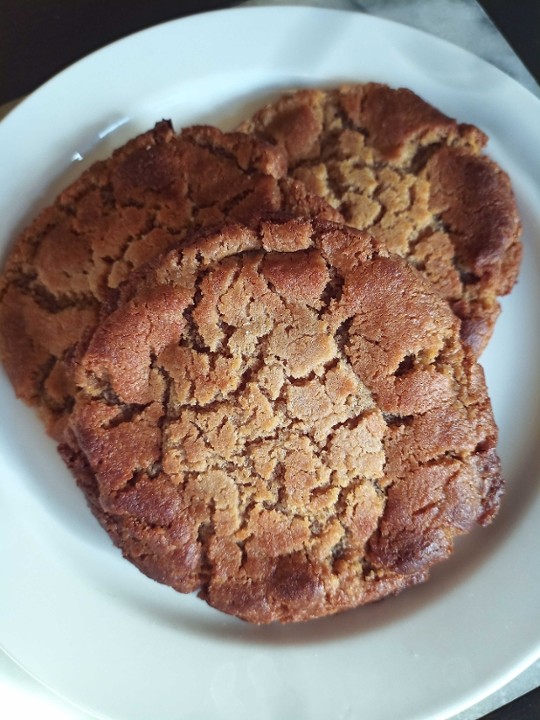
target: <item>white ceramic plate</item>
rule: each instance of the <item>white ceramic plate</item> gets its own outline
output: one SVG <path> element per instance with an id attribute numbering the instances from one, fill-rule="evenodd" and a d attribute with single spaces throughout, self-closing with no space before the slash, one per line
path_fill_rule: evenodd
<path id="1" fill-rule="evenodd" d="M 507 301 L 484 361 L 501 434 L 500 447 L 508 488 L 502 511 L 492 528 L 476 531 L 458 543 L 453 558 L 436 568 L 429 582 L 381 603 L 332 618 L 292 627 L 253 627 L 212 610 L 196 598 L 178 594 L 145 578 L 120 556 L 87 510 L 85 503 L 32 412 L 17 402 L 3 374 L 0 378 L 0 643 L 15 660 L 54 691 L 100 716 L 122 720 L 222 720 L 256 718 L 408 720 L 446 718 L 495 690 L 540 656 L 540 513 L 539 476 L 540 352 L 537 315 L 540 304 L 539 256 L 540 214 L 540 103 L 513 80 L 474 56 L 418 31 L 363 15 L 303 8 L 261 8 L 223 11 L 176 21 L 138 34 L 102 50 L 65 71 L 37 91 L 0 124 L 0 229 L 2 246 L 84 166 L 163 117 L 171 117 L 176 126 L 209 120 L 226 128 L 283 88 L 373 80 L 408 86 L 453 117 L 477 124 L 490 135 L 489 153 L 511 174 L 523 218 L 525 258 L 518 288 Z"/>

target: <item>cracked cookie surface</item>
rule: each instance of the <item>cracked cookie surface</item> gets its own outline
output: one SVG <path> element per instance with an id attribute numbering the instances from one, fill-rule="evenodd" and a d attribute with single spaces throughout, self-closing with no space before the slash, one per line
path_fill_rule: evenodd
<path id="1" fill-rule="evenodd" d="M 390 250 L 405 257 L 431 280 L 462 322 L 462 336 L 478 358 L 488 341 L 500 310 L 497 298 L 508 293 L 515 283 L 521 257 L 520 223 L 509 177 L 482 152 L 488 138 L 475 126 L 457 123 L 407 89 L 394 89 L 382 84 L 368 83 L 327 90 L 300 90 L 283 96 L 240 125 L 240 129 L 275 143 L 287 152 L 290 174 L 342 212 L 346 222 L 385 240 Z"/>
<path id="2" fill-rule="evenodd" d="M 339 214 L 317 196 L 309 197 L 301 183 L 286 178 L 286 164 L 281 151 L 264 142 L 239 133 L 224 133 L 207 125 L 187 128 L 177 135 L 167 121 L 162 121 L 152 129 L 127 143 L 106 160 L 96 163 L 59 195 L 54 204 L 44 210 L 17 239 L 4 268 L 0 286 L 0 353 L 16 393 L 30 404 L 37 405 L 53 437 L 60 437 L 75 391 L 69 367 L 75 346 L 95 324 L 111 288 L 115 288 L 135 269 L 172 244 L 182 242 L 191 231 L 231 218 L 245 222 L 266 212 L 285 211 L 339 218 Z"/>
<path id="3" fill-rule="evenodd" d="M 327 615 L 387 596 L 426 578 L 431 565 L 451 554 L 454 537 L 490 520 L 497 509 L 502 486 L 496 449 L 497 432 L 481 369 L 459 339 L 459 322 L 425 277 L 367 233 L 325 221 L 293 219 L 260 223 L 256 228 L 232 223 L 161 255 L 126 282 L 77 361 L 76 379 L 80 387 L 62 451 L 98 519 L 127 558 L 149 576 L 182 592 L 198 591 L 211 606 L 254 623 L 301 621 Z"/>

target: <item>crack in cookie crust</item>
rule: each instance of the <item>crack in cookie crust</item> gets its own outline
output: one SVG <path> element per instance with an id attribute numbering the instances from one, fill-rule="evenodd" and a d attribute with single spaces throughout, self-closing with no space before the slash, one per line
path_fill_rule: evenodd
<path id="1" fill-rule="evenodd" d="M 495 448 L 497 434 L 481 370 L 459 341 L 459 322 L 420 274 L 367 233 L 320 221 L 298 220 L 264 221 L 254 228 L 231 224 L 162 255 L 122 286 L 109 315 L 103 318 L 77 362 L 78 394 L 62 451 L 98 518 L 127 557 L 146 574 L 183 592 L 197 590 L 214 607 L 254 622 L 307 620 L 375 600 L 426 578 L 430 565 L 450 554 L 454 536 L 490 519 L 497 508 L 502 485 Z"/>

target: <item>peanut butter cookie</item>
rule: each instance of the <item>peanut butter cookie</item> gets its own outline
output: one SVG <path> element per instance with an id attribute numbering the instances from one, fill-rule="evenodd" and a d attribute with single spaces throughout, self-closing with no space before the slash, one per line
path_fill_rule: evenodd
<path id="1" fill-rule="evenodd" d="M 232 218 L 246 223 L 266 212 L 284 210 L 339 218 L 338 214 L 317 196 L 309 197 L 300 182 L 286 179 L 286 164 L 280 149 L 241 133 L 223 133 L 209 126 L 190 127 L 177 135 L 165 120 L 116 151 L 111 157 L 92 166 L 33 221 L 15 242 L 0 279 L 0 354 L 18 396 L 38 407 L 52 436 L 60 437 L 76 391 L 68 366 L 75 346 L 96 322 L 107 294 L 147 260 L 173 244 L 183 241 L 191 231 Z"/>
<path id="2" fill-rule="evenodd" d="M 327 90 L 302 90 L 287 94 L 262 109 L 240 126 L 241 130 L 273 142 L 287 152 L 290 175 L 304 182 L 309 190 L 320 195 L 343 214 L 346 222 L 357 228 L 367 230 L 387 243 L 389 250 L 406 258 L 432 281 L 462 321 L 462 336 L 478 358 L 492 333 L 500 308 L 497 298 L 508 293 L 516 281 L 521 255 L 520 235 L 521 227 L 510 182 L 507 174 L 483 153 L 488 137 L 475 126 L 457 123 L 407 89 L 394 89 L 382 84 L 368 83 Z"/>
<path id="3" fill-rule="evenodd" d="M 431 566 L 451 554 L 454 537 L 490 520 L 497 510 L 502 485 L 496 448 L 497 432 L 481 368 L 459 338 L 459 320 L 425 277 L 367 233 L 333 223 L 295 218 L 261 222 L 256 228 L 232 223 L 163 254 L 125 282 L 77 361 L 76 379 L 80 388 L 61 453 L 76 476 L 97 518 L 127 558 L 147 575 L 182 592 L 197 591 L 213 607 L 255 623 L 302 621 L 326 615 L 385 597 L 426 578 Z"/>

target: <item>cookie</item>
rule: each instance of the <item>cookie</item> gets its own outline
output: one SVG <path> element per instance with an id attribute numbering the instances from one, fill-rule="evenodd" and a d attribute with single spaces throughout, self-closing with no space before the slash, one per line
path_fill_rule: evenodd
<path id="1" fill-rule="evenodd" d="M 455 536 L 490 521 L 498 507 L 503 486 L 496 449 L 497 432 L 481 368 L 459 338 L 459 320 L 425 277 L 369 234 L 334 223 L 296 218 L 261 222 L 256 228 L 232 223 L 167 252 L 127 280 L 77 360 L 76 378 L 80 389 L 61 451 L 99 520 L 126 557 L 147 575 L 184 593 L 196 591 L 214 608 L 254 623 L 303 621 L 327 615 L 383 598 L 427 578 L 431 566 L 451 554 Z"/>
<path id="2" fill-rule="evenodd" d="M 260 110 L 238 128 L 275 143 L 288 153 L 289 173 L 342 212 L 346 222 L 385 240 L 390 250 L 406 258 L 432 281 L 462 321 L 462 337 L 478 358 L 488 341 L 500 310 L 498 297 L 507 294 L 515 283 L 521 258 L 520 223 L 508 175 L 483 153 L 488 137 L 475 126 L 457 123 L 407 89 L 394 89 L 382 84 L 368 83 L 327 90 L 302 90 L 285 95 Z"/>
<path id="3" fill-rule="evenodd" d="M 60 438 L 75 390 L 68 366 L 75 346 L 96 323 L 107 294 L 143 263 L 172 244 L 183 241 L 191 231 L 223 221 L 226 216 L 247 223 L 255 215 L 284 210 L 339 218 L 338 214 L 317 196 L 309 198 L 301 183 L 287 179 L 283 153 L 266 143 L 238 133 L 225 133 L 208 126 L 190 127 L 176 135 L 169 122 L 163 121 L 117 150 L 109 159 L 96 163 L 66 190 L 19 235 L 5 265 L 0 284 L 0 354 L 12 383 L 19 397 L 39 408 L 51 434 Z"/>

